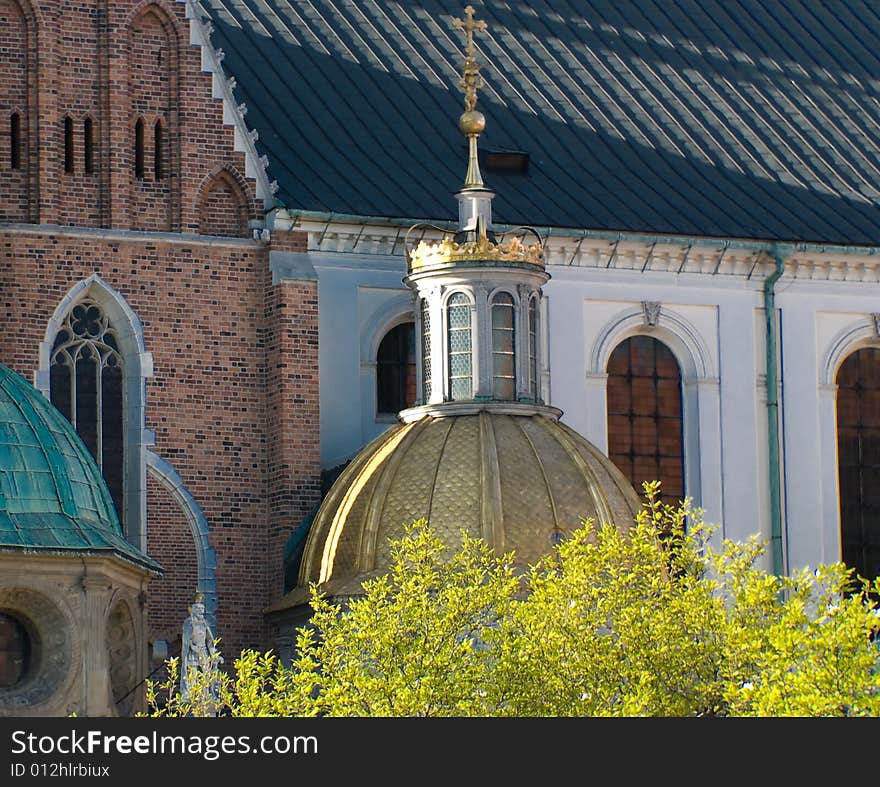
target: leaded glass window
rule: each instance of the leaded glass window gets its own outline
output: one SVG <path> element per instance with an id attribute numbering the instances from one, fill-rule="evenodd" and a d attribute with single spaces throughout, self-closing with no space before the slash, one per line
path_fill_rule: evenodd
<path id="1" fill-rule="evenodd" d="M 636 490 L 641 490 L 642 482 L 660 480 L 663 500 L 679 502 L 684 496 L 683 429 L 680 367 L 674 355 L 665 344 L 649 336 L 635 336 L 620 343 L 611 354 L 607 369 L 608 448 L 610 458 L 628 478 Z"/>
<path id="2" fill-rule="evenodd" d="M 857 351 L 846 358 L 837 375 L 837 409 L 839 482 L 842 560 L 860 576 L 872 580 L 880 575 L 880 348 L 866 348 Z"/>
<path id="3" fill-rule="evenodd" d="M 537 297 L 532 297 L 529 302 L 528 316 L 529 322 L 528 350 L 529 354 L 529 395 L 536 400 L 538 399 L 537 376 Z"/>
<path id="4" fill-rule="evenodd" d="M 491 316 L 492 326 L 493 390 L 493 397 L 498 400 L 516 400 L 515 359 L 515 306 L 513 298 L 509 293 L 502 292 L 495 295 L 492 300 Z"/>
<path id="5" fill-rule="evenodd" d="M 123 482 L 123 361 L 119 350 L 117 336 L 97 302 L 86 299 L 74 306 L 68 313 L 56 336 L 51 355 L 50 378 L 51 401 L 73 425 L 99 466 L 106 481 L 118 515 L 122 520 Z"/>
<path id="6" fill-rule="evenodd" d="M 414 405 L 416 389 L 415 374 L 415 355 L 414 326 L 411 321 L 392 328 L 381 341 L 377 354 L 377 409 L 379 413 L 395 413 Z"/>
<path id="7" fill-rule="evenodd" d="M 426 404 L 430 401 L 432 386 L 431 334 L 431 325 L 429 303 L 427 299 L 421 299 L 421 306 L 422 336 L 422 401 Z"/>
<path id="8" fill-rule="evenodd" d="M 473 393 L 471 306 L 467 298 L 463 293 L 456 293 L 449 300 L 447 305 L 448 331 L 449 398 L 454 401 L 472 399 Z"/>

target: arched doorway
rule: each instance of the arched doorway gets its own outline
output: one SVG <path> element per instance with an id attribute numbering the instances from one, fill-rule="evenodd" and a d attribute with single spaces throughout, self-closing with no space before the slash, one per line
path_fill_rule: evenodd
<path id="1" fill-rule="evenodd" d="M 660 480 L 662 496 L 665 501 L 674 503 L 685 498 L 681 371 L 675 356 L 664 343 L 652 337 L 637 335 L 623 341 L 612 351 L 607 368 L 608 455 L 640 493 L 643 481 Z"/>
<path id="2" fill-rule="evenodd" d="M 880 348 L 869 347 L 857 350 L 847 357 L 837 372 L 837 425 L 841 552 L 841 559 L 860 576 L 870 579 L 880 576 Z"/>

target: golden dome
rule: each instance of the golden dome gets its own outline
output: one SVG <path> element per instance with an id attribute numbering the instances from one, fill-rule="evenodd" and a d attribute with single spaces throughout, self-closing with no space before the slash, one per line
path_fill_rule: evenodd
<path id="1" fill-rule="evenodd" d="M 402 537 L 404 524 L 425 517 L 451 551 L 460 548 L 462 530 L 484 539 L 499 554 L 512 550 L 518 566 L 533 563 L 552 548 L 554 537 L 580 527 L 582 517 L 629 527 L 640 505 L 633 488 L 613 463 L 581 435 L 558 421 L 560 410 L 538 405 L 461 403 L 404 410 L 398 423 L 365 447 L 340 475 L 318 511 L 306 541 L 297 587 L 268 611 L 276 612 L 309 602 L 309 582 L 317 582 L 326 593 L 337 596 L 358 593 L 363 579 L 388 571 L 390 558 L 388 539 Z"/>

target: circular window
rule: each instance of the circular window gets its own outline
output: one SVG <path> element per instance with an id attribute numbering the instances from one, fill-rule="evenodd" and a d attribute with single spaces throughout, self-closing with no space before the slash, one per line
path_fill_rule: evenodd
<path id="1" fill-rule="evenodd" d="M 6 612 L 0 611 L 0 688 L 8 688 L 16 686 L 25 678 L 29 667 L 31 648 L 31 643 L 27 630 L 20 620 Z"/>

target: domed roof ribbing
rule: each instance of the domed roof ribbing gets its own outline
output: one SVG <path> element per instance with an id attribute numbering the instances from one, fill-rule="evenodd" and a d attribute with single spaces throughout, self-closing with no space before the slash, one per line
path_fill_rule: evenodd
<path id="1" fill-rule="evenodd" d="M 521 407 L 484 405 L 470 414 L 430 415 L 393 426 L 361 451 L 335 483 L 316 516 L 306 544 L 297 587 L 273 609 L 288 608 L 308 601 L 308 582 L 318 582 L 331 596 L 358 593 L 362 579 L 387 571 L 391 565 L 388 539 L 402 537 L 404 524 L 424 516 L 452 552 L 460 546 L 463 532 L 482 538 L 500 554 L 512 550 L 517 565 L 533 563 L 552 549 L 555 538 L 578 528 L 585 517 L 629 528 L 640 505 L 632 486 L 612 462 L 582 436 L 557 420 L 558 410 L 541 406 Z"/>
<path id="2" fill-rule="evenodd" d="M 155 571 L 161 570 L 157 564 L 134 547 L 124 537 L 107 487 L 93 458 L 72 426 L 44 396 L 17 374 L 0 364 L 0 551 L 43 552 L 70 554 L 112 553 L 126 560 Z"/>

